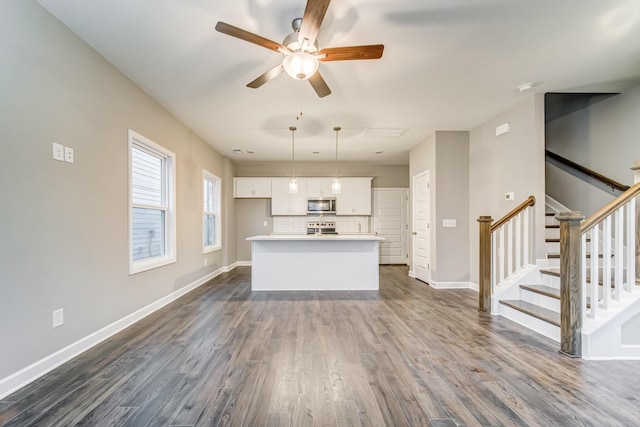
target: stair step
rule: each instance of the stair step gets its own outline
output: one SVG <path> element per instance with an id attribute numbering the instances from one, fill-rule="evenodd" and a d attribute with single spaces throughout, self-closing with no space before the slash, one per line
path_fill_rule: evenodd
<path id="1" fill-rule="evenodd" d="M 500 304 L 504 305 L 534 317 L 553 325 L 560 327 L 560 313 L 555 312 L 521 300 L 500 300 Z"/>
<path id="2" fill-rule="evenodd" d="M 546 269 L 541 269 L 540 272 L 541 274 L 545 274 L 553 276 L 560 277 L 560 269 L 558 268 L 548 268 Z"/>
<path id="3" fill-rule="evenodd" d="M 545 216 L 551 217 L 556 215 L 556 213 L 554 212 L 545 212 Z"/>
<path id="4" fill-rule="evenodd" d="M 560 242 L 560 238 L 547 238 L 546 237 L 545 242 L 550 243 L 558 243 Z M 590 238 L 586 238 L 587 242 L 590 242 L 591 240 Z"/>
<path id="5" fill-rule="evenodd" d="M 547 253 L 547 258 L 552 259 L 559 259 L 560 257 L 560 253 Z M 586 257 L 587 259 L 591 258 L 591 254 L 587 254 Z M 603 254 L 598 254 L 598 258 L 603 258 Z M 613 257 L 614 255 L 612 254 L 611 256 Z"/>
<path id="6" fill-rule="evenodd" d="M 544 285 L 521 285 L 520 288 L 522 289 L 556 299 L 560 300 L 560 291 L 559 289 Z"/>
<path id="7" fill-rule="evenodd" d="M 556 224 L 552 225 L 545 225 L 545 228 L 550 229 L 559 229 L 560 227 L 560 225 L 559 224 Z"/>

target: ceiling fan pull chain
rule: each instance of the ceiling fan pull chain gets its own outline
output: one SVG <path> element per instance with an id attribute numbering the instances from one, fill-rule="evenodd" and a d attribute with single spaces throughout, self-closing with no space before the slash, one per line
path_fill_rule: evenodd
<path id="1" fill-rule="evenodd" d="M 298 80 L 297 100 L 296 120 L 300 120 L 301 117 L 303 113 L 302 114 L 301 101 L 301 88 L 302 80 L 300 80 L 299 82 Z"/>

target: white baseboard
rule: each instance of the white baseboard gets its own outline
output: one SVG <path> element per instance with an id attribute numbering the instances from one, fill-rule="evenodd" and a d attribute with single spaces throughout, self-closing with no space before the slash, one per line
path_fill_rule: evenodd
<path id="1" fill-rule="evenodd" d="M 470 282 L 438 282 L 431 280 L 428 284 L 435 289 L 473 289 L 472 286 L 473 284 Z"/>
<path id="2" fill-rule="evenodd" d="M 237 264 L 237 266 L 251 266 L 251 261 L 239 261 L 235 264 Z"/>
<path id="3" fill-rule="evenodd" d="M 221 274 L 231 270 L 240 263 L 235 263 L 230 266 L 220 268 L 213 272 L 206 275 L 160 299 L 89 335 L 50 355 L 0 380 L 0 400 L 58 367 L 87 350 L 137 322 L 154 312 Z"/>
<path id="4" fill-rule="evenodd" d="M 415 275 L 413 270 L 409 270 L 408 273 L 408 277 L 413 278 L 415 278 Z"/>

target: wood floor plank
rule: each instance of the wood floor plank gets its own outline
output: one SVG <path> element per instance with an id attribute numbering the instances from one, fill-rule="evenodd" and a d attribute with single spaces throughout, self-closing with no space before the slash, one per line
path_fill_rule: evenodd
<path id="1" fill-rule="evenodd" d="M 440 427 L 465 426 L 639 426 L 640 361 L 588 361 L 561 356 L 556 343 L 502 317 L 477 312 L 477 292 L 466 290 L 436 290 L 407 276 L 406 266 L 380 266 L 380 291 L 348 292 L 250 292 L 250 268 L 240 267 L 225 273 L 0 401 L 0 426 L 121 426 L 125 425 L 190 426 L 233 425 L 260 426 L 373 426 L 420 425 Z"/>

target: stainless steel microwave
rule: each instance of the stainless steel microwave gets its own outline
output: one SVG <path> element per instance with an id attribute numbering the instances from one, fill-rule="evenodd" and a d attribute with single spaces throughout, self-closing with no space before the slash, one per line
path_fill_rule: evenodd
<path id="1" fill-rule="evenodd" d="M 307 202 L 307 214 L 336 214 L 336 198 L 320 198 L 322 199 L 314 198 L 309 198 Z"/>

